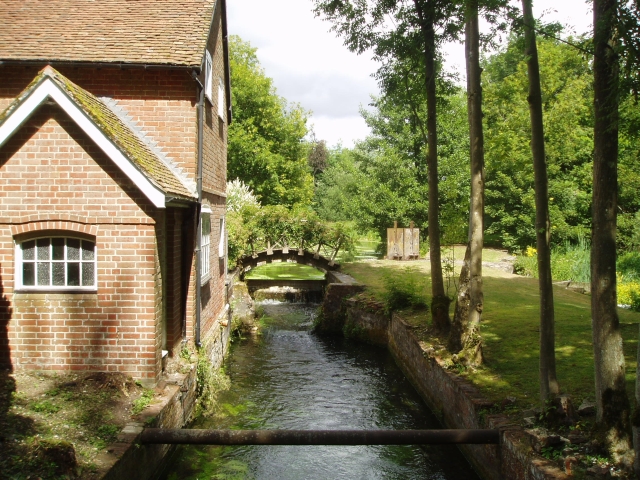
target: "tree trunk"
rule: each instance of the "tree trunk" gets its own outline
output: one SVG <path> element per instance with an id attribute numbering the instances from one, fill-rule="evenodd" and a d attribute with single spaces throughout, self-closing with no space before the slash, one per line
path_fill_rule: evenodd
<path id="1" fill-rule="evenodd" d="M 467 83 L 467 99 L 470 140 L 470 165 L 471 187 L 469 230 L 469 243 L 465 257 L 465 268 L 468 264 L 468 281 L 464 282 L 467 272 L 461 272 L 460 289 L 457 301 L 454 333 L 462 337 L 450 340 L 450 346 L 461 346 L 461 358 L 466 363 L 477 364 L 482 363 L 482 344 L 479 330 L 483 306 L 482 263 L 484 206 L 484 143 L 482 119 L 482 103 L 481 70 L 479 60 L 479 43 L 478 4 L 477 0 L 468 0 L 467 5 L 467 21 L 465 27 L 465 48 Z M 466 326 L 462 324 L 465 310 L 467 310 Z M 468 286 L 468 295 L 463 290 L 465 282 Z"/>
<path id="2" fill-rule="evenodd" d="M 618 60 L 616 52 L 616 22 L 617 0 L 594 0 L 594 147 L 593 180 L 591 268 L 591 297 L 592 325 L 595 371 L 597 422 L 611 454 L 615 460 L 630 464 L 632 460 L 631 441 L 630 408 L 625 386 L 625 366 L 617 311 L 616 284 L 617 161 L 618 155 L 618 87 L 619 81 Z"/>
<path id="3" fill-rule="evenodd" d="M 428 148 L 427 161 L 429 194 L 428 217 L 428 230 L 430 254 L 432 294 L 432 303 L 431 310 L 435 329 L 444 334 L 448 334 L 450 328 L 449 307 L 450 300 L 446 295 L 442 270 L 440 240 L 438 190 L 438 165 L 436 119 L 436 77 L 435 54 L 434 7 L 431 1 L 427 1 L 424 9 L 420 0 L 413 0 L 421 22 L 421 29 L 425 42 L 425 49 L 424 53 L 426 78 L 427 118 L 427 142 Z"/>
<path id="4" fill-rule="evenodd" d="M 539 364 L 540 386 L 540 396 L 542 403 L 558 395 L 559 388 L 556 376 L 553 287 L 551 274 L 550 227 L 548 200 L 548 182 L 544 138 L 542 103 L 539 66 L 531 0 L 522 0 L 524 20 L 525 46 L 529 83 L 529 94 L 528 99 L 531 124 L 531 145 L 535 183 L 536 227 L 536 240 L 538 264 L 540 299 L 540 355 Z"/>
<path id="5" fill-rule="evenodd" d="M 470 278 L 469 274 L 470 268 L 470 244 L 467 244 L 464 260 L 459 279 L 457 295 L 451 329 L 447 347 L 450 352 L 457 354 L 463 349 L 463 337 L 468 328 L 470 297 Z"/>
<path id="6" fill-rule="evenodd" d="M 482 86 L 480 82 L 481 71 L 480 66 L 480 33 L 478 23 L 478 0 L 469 0 L 468 5 L 468 17 L 465 29 L 465 33 L 467 76 L 467 107 L 469 111 L 469 137 L 471 149 L 471 213 L 469 225 L 469 244 L 470 248 L 469 275 L 469 322 L 463 338 L 463 349 L 468 351 L 466 358 L 473 363 L 482 363 L 482 340 L 480 336 L 480 323 L 484 301 L 484 295 L 482 291 L 482 248 L 484 244 L 484 136 L 482 128 Z"/>

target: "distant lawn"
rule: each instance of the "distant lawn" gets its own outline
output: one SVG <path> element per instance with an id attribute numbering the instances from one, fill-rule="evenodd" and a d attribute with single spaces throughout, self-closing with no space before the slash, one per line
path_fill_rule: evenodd
<path id="1" fill-rule="evenodd" d="M 494 400 L 501 400 L 508 396 L 517 397 L 521 406 L 538 404 L 539 391 L 538 381 L 539 343 L 539 300 L 537 280 L 508 274 L 484 267 L 484 304 L 482 331 L 486 364 L 476 372 L 462 372 L 485 392 L 486 396 Z M 594 400 L 594 375 L 590 312 L 590 296 L 555 287 L 554 291 L 556 328 L 556 356 L 558 380 L 562 391 L 571 395 L 578 406 L 585 397 Z M 386 261 L 344 264 L 342 269 L 367 286 L 367 291 L 379 300 L 384 289 L 383 271 L 409 268 L 409 275 L 428 276 L 428 262 L 399 262 Z M 627 390 L 631 399 L 635 388 L 635 371 L 640 313 L 619 309 L 627 369 Z M 424 314 L 417 321 L 426 323 L 430 319 Z M 502 255 L 494 254 L 495 259 Z M 415 322 L 415 315 L 410 315 Z"/>
<path id="2" fill-rule="evenodd" d="M 263 265 L 253 269 L 245 275 L 245 279 L 264 280 L 324 280 L 325 274 L 318 269 L 302 264 L 287 262 L 276 262 Z"/>

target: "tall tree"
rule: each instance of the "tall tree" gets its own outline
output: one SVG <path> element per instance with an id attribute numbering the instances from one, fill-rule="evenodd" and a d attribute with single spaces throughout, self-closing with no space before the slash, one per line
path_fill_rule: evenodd
<path id="1" fill-rule="evenodd" d="M 596 390 L 597 422 L 603 434 L 610 452 L 615 460 L 630 464 L 632 459 L 631 442 L 630 407 L 625 385 L 625 366 L 616 300 L 616 227 L 617 205 L 618 121 L 619 69 L 617 20 L 618 0 L 594 0 L 594 143 L 591 272 L 591 306 Z"/>
<path id="2" fill-rule="evenodd" d="M 429 251 L 431 271 L 432 305 L 431 309 L 434 326 L 443 333 L 448 334 L 450 329 L 449 308 L 450 300 L 445 291 L 441 257 L 438 190 L 438 174 L 436 88 L 436 52 L 435 29 L 436 7 L 434 0 L 423 2 L 419 0 L 413 0 L 418 15 L 420 30 L 424 40 L 425 85 L 427 109 L 427 165 L 429 192 L 428 223 L 429 239 Z"/>
<path id="3" fill-rule="evenodd" d="M 371 49 L 377 59 L 388 65 L 411 58 L 423 58 L 427 111 L 427 163 L 429 191 L 429 223 L 428 228 L 430 248 L 432 288 L 432 315 L 435 327 L 442 331 L 448 331 L 450 324 L 448 309 L 450 300 L 445 293 L 440 252 L 440 238 L 438 192 L 438 171 L 436 93 L 436 45 L 446 35 L 451 35 L 451 25 L 448 21 L 459 6 L 454 2 L 442 0 L 403 0 L 396 1 L 380 0 L 351 2 L 343 0 L 315 0 L 315 14 L 322 15 L 334 23 L 333 29 L 345 39 L 345 43 L 350 50 L 360 53 Z M 378 75 L 383 90 L 387 85 L 384 64 Z M 436 38 L 436 26 L 442 27 L 444 34 Z"/>
<path id="4" fill-rule="evenodd" d="M 465 48 L 467 82 L 467 112 L 469 125 L 471 188 L 469 226 L 469 241 L 460 280 L 452 331 L 449 340 L 449 348 L 454 352 L 465 351 L 464 357 L 468 363 L 482 363 L 482 350 L 479 329 L 483 307 L 482 268 L 482 252 L 484 240 L 484 138 L 483 129 L 481 73 L 480 62 L 480 38 L 477 0 L 468 0 L 466 3 Z"/>
<path id="5" fill-rule="evenodd" d="M 548 183 L 543 121 L 542 98 L 534 19 L 531 0 L 522 0 L 524 22 L 525 56 L 527 60 L 527 69 L 529 84 L 529 92 L 528 99 L 531 123 L 531 148 L 534 174 L 536 219 L 535 223 L 540 299 L 540 357 L 539 361 L 540 377 L 540 396 L 543 403 L 560 393 L 556 375 L 555 348 L 555 338 L 553 290 L 551 271 L 551 251 L 550 246 L 551 228 L 548 203 Z"/>
<path id="6" fill-rule="evenodd" d="M 271 79 L 267 77 L 260 65 L 255 48 L 235 35 L 229 41 L 232 89 L 232 98 L 234 109 L 234 122 L 229 126 L 228 169 L 228 178 L 232 180 L 238 178 L 251 188 L 263 205 L 278 204 L 289 206 L 298 204 L 309 205 L 313 194 L 313 180 L 307 164 L 307 148 L 304 141 L 307 131 L 306 122 L 309 114 L 297 104 L 290 105 L 284 98 L 278 96 Z"/>

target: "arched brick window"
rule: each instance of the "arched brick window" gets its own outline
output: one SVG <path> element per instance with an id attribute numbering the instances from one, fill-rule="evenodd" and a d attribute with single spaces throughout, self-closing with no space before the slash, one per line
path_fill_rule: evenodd
<path id="1" fill-rule="evenodd" d="M 16 243 L 16 289 L 21 290 L 44 290 L 48 291 L 65 290 L 88 290 L 92 291 L 97 289 L 97 256 L 95 239 L 91 239 L 57 235 L 26 238 Z"/>

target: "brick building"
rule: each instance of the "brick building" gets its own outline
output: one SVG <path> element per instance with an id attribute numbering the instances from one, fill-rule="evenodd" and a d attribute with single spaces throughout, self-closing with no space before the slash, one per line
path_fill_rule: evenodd
<path id="1" fill-rule="evenodd" d="M 226 274 L 225 208 L 227 128 L 231 118 L 225 0 L 23 0 L 19 2 L 0 0 L 0 153 L 0 367 L 14 369 L 119 371 L 153 385 L 161 375 L 164 357 L 178 356 L 185 341 L 206 345 L 214 363 L 219 363 L 229 332 Z"/>

